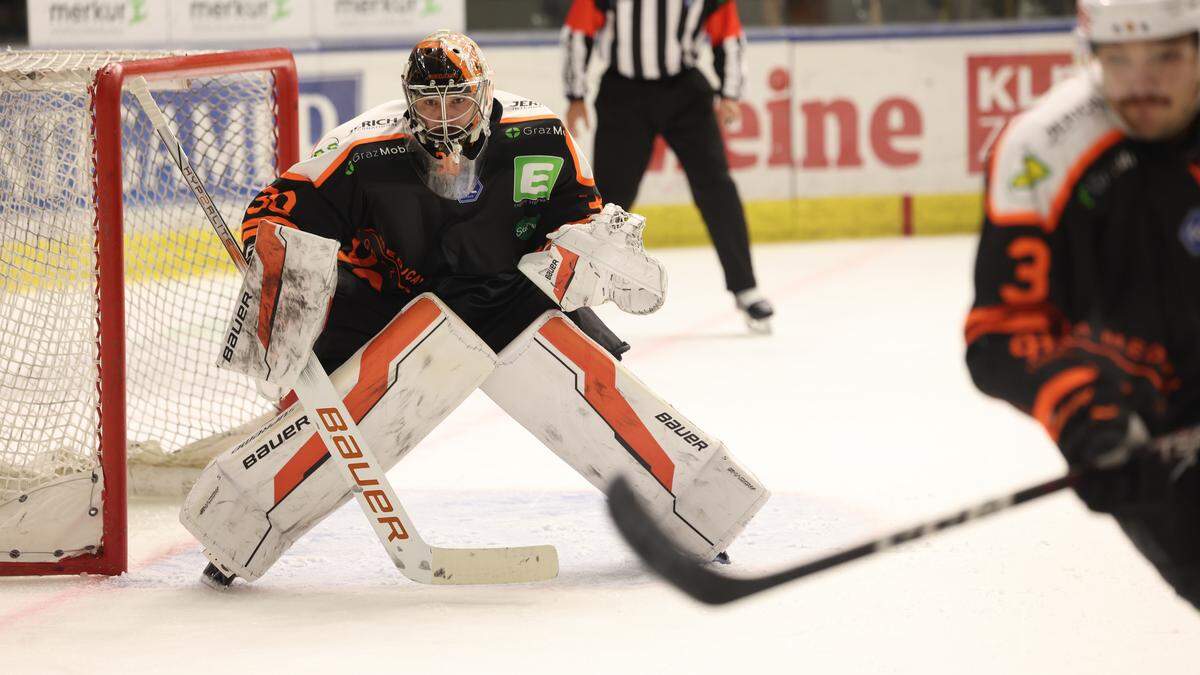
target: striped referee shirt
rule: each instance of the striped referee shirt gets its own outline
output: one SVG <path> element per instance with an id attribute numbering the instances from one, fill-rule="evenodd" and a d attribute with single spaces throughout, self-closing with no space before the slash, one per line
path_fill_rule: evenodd
<path id="1" fill-rule="evenodd" d="M 564 78 L 567 97 L 572 100 L 582 99 L 587 95 L 586 72 L 594 47 L 608 63 L 608 67 L 626 78 L 641 80 L 655 80 L 673 76 L 695 65 L 698 46 L 705 37 L 712 46 L 715 70 L 720 80 L 719 94 L 725 98 L 737 99 L 741 97 L 745 79 L 745 39 L 734 0 L 574 0 L 562 29 L 565 54 Z"/>

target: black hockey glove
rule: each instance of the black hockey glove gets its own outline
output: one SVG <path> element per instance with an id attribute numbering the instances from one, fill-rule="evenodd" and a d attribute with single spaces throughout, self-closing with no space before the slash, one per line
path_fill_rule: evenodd
<path id="1" fill-rule="evenodd" d="M 1180 459 L 1168 457 L 1154 450 L 1144 424 L 1137 415 L 1122 410 L 1109 419 L 1096 419 L 1087 411 L 1080 411 L 1089 418 L 1060 436 L 1060 447 L 1072 466 L 1088 467 L 1074 489 L 1091 511 L 1121 515 L 1163 503 L 1169 498 L 1180 467 Z"/>

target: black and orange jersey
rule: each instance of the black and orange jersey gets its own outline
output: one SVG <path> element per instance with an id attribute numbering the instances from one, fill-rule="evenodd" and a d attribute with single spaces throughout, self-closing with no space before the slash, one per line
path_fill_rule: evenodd
<path id="1" fill-rule="evenodd" d="M 987 167 L 985 215 L 975 267 L 975 300 L 966 323 L 967 362 L 976 385 L 984 392 L 1007 401 L 1036 418 L 1056 440 L 1066 422 L 1081 413 L 1095 420 L 1113 417 L 1115 405 L 1140 414 L 1155 435 L 1200 421 L 1200 125 L 1196 122 L 1177 140 L 1153 143 L 1128 138 L 1086 72 L 1057 86 L 1035 107 L 1013 120 L 998 140 Z M 1095 396 L 1099 386 L 1116 393 L 1117 403 Z"/>
<path id="2" fill-rule="evenodd" d="M 334 129 L 318 143 L 311 157 L 298 163 L 258 194 L 246 211 L 240 236 L 249 248 L 263 218 L 339 241 L 339 260 L 380 292 L 412 295 L 431 288 L 431 280 L 444 275 L 488 275 L 515 271 L 518 258 L 545 244 L 545 235 L 566 223 L 584 220 L 602 207 L 588 163 L 557 116 L 539 103 L 503 92 L 496 92 L 491 121 L 491 135 L 483 154 L 476 189 L 459 201 L 441 198 L 426 187 L 407 155 L 411 150 L 403 100 L 387 102 Z"/>

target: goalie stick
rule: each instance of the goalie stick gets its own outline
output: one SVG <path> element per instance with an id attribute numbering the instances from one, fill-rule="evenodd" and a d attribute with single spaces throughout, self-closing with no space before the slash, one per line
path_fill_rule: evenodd
<path id="1" fill-rule="evenodd" d="M 316 417 L 319 423 L 315 425 L 327 449 L 356 447 L 358 451 L 353 462 L 340 452 L 330 452 L 363 512 L 396 567 L 410 580 L 427 584 L 476 584 L 532 582 L 554 578 L 558 572 L 557 551 L 550 545 L 502 548 L 444 548 L 431 546 L 424 541 L 398 499 L 382 468 L 315 355 L 311 353 L 295 387 L 299 402 Z M 164 114 L 151 95 L 145 78 L 139 76 L 129 81 L 129 88 L 146 114 L 217 235 L 240 272 L 245 273 L 248 262 L 168 123 Z M 384 492 L 384 503 L 392 510 L 381 513 L 365 496 L 361 484 Z"/>
<path id="2" fill-rule="evenodd" d="M 956 513 L 909 528 L 776 573 L 758 577 L 732 577 L 715 572 L 677 550 L 666 535 L 655 525 L 624 478 L 614 480 L 608 491 L 609 509 L 618 529 L 644 561 L 666 580 L 697 600 L 710 604 L 725 604 L 884 550 L 991 515 L 1076 485 L 1090 468 L 1077 466 L 1062 476 L 964 509 Z M 1182 429 L 1154 439 L 1149 450 L 1158 454 L 1166 461 L 1176 460 L 1179 471 L 1196 463 L 1200 449 L 1200 426 Z"/>

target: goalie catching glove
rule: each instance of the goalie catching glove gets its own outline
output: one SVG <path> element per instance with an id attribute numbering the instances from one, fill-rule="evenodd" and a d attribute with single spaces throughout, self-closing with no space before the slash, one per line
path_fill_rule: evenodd
<path id="1" fill-rule="evenodd" d="M 615 204 L 607 204 L 602 211 L 584 222 L 566 224 L 547 236 L 549 243 L 545 249 L 522 256 L 517 267 L 566 311 L 595 306 L 610 300 L 626 313 L 649 314 L 659 309 L 665 300 L 666 272 L 662 264 L 645 253 L 642 241 L 645 217 L 628 213 Z"/>

